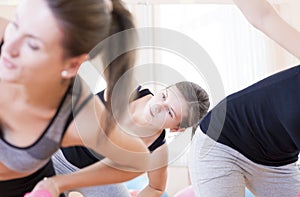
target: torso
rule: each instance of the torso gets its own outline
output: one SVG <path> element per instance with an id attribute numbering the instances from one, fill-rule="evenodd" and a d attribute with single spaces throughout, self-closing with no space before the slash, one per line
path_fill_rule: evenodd
<path id="1" fill-rule="evenodd" d="M 265 165 L 276 166 L 285 165 L 297 161 L 300 147 L 300 132 L 299 134 L 300 123 L 299 119 L 300 115 L 300 67 L 297 66 L 271 76 L 241 91 L 229 96 L 215 107 L 212 111 L 210 111 L 200 124 L 201 129 L 214 139 L 237 150 L 254 162 Z M 225 117 L 225 120 L 222 124 L 222 120 Z"/>
<path id="2" fill-rule="evenodd" d="M 26 105 L 19 93 L 19 88 L 15 85 L 7 84 L 2 82 L 0 85 L 0 90 L 7 93 L 0 95 L 0 118 L 1 122 L 0 139 L 0 149 L 1 153 L 0 158 L 0 180 L 5 180 L 19 178 L 31 174 L 46 164 L 49 160 L 51 156 L 60 146 L 61 141 L 66 128 L 66 120 L 70 117 L 72 108 L 72 95 L 71 89 L 65 92 L 63 97 L 58 106 L 54 109 L 38 108 L 31 105 Z"/>
<path id="3" fill-rule="evenodd" d="M 33 144 L 41 135 L 49 122 L 49 121 L 56 111 L 41 112 L 38 110 L 31 109 L 26 106 L 19 101 L 18 100 L 16 88 L 15 86 L 0 83 L 0 88 L 1 92 L 6 92 L 6 94 L 0 94 L 0 108 L 1 136 L 4 141 L 14 146 L 22 148 L 23 147 L 27 147 Z M 10 169 L 1 163 L 0 164 L 0 180 L 3 180 L 21 177 L 28 174 L 33 172 L 17 172 Z"/>

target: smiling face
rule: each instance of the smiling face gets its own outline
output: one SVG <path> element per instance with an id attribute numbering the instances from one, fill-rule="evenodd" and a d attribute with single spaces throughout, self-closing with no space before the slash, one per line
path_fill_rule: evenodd
<path id="1" fill-rule="evenodd" d="M 186 102 L 181 94 L 178 89 L 174 85 L 170 88 L 164 89 L 160 91 L 148 101 L 146 107 L 145 105 L 144 112 L 145 118 L 149 123 L 151 125 L 158 129 L 163 129 L 167 128 L 174 129 L 178 129 L 180 123 L 182 119 L 187 113 L 187 106 Z"/>
<path id="2" fill-rule="evenodd" d="M 0 62 L 0 79 L 10 82 L 39 84 L 54 80 L 60 80 L 60 75 L 64 61 L 63 54 L 63 50 L 61 46 L 62 33 L 60 30 L 56 20 L 43 0 L 23 0 L 18 7 L 16 13 L 15 17 L 7 26 L 4 37 L 4 44 L 2 48 L 2 52 Z"/>

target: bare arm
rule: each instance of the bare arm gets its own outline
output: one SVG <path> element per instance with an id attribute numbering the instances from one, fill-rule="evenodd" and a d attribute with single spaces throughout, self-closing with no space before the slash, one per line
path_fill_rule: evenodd
<path id="1" fill-rule="evenodd" d="M 265 0 L 233 0 L 245 16 L 250 23 L 258 29 L 265 33 L 265 34 L 276 42 L 281 46 L 294 55 L 298 58 L 300 58 L 300 32 L 299 32 L 280 17 L 273 7 Z"/>
<path id="2" fill-rule="evenodd" d="M 142 173 L 140 172 L 129 172 L 116 169 L 104 164 L 103 162 L 97 162 L 97 163 L 82 169 L 70 174 L 58 175 L 52 177 L 45 180 L 40 181 L 35 187 L 33 191 L 29 197 L 34 196 L 34 192 L 40 190 L 46 189 L 51 193 L 53 197 L 58 197 L 60 193 L 62 193 L 65 191 L 83 187 L 95 186 L 100 185 L 116 183 L 127 181 L 136 177 Z"/>
<path id="3" fill-rule="evenodd" d="M 108 158 L 71 174 L 65 175 L 58 175 L 46 180 L 41 181 L 35 188 L 34 190 L 45 189 L 49 190 L 55 197 L 57 197 L 59 193 L 76 188 L 99 185 L 123 182 L 131 179 L 141 174 L 148 169 L 149 153 L 147 148 L 143 142 L 138 138 L 133 137 L 125 133 L 118 127 L 113 128 L 108 136 L 98 125 L 98 118 L 101 117 L 101 113 L 105 113 L 103 106 L 98 106 L 95 102 L 90 102 L 91 106 L 88 106 L 76 116 L 75 123 L 70 125 L 64 137 L 62 144 L 64 146 L 73 146 L 77 145 L 84 146 L 91 148 L 100 154 Z M 95 112 L 100 113 L 98 116 L 94 116 Z"/>
<path id="4" fill-rule="evenodd" d="M 98 97 L 95 97 L 95 100 L 89 102 L 79 114 L 75 116 L 74 122 L 70 126 L 67 131 L 62 142 L 62 146 L 85 146 L 90 148 L 107 158 L 116 163 L 114 163 L 109 161 L 105 162 L 109 165 L 114 165 L 120 169 L 126 170 L 137 171 L 147 171 L 147 165 L 149 152 L 146 146 L 140 138 L 131 136 L 125 132 L 122 128 L 117 125 L 109 132 L 109 135 L 106 134 L 102 125 L 101 126 L 101 121 L 106 120 L 105 118 L 106 110 L 104 106 L 101 102 Z"/>
<path id="5" fill-rule="evenodd" d="M 147 172 L 148 174 L 149 183 L 143 190 L 138 193 L 137 197 L 160 197 L 163 193 L 165 189 L 167 180 L 167 166 L 160 168 L 159 169 Z"/>
<path id="6" fill-rule="evenodd" d="M 168 148 L 167 144 L 164 144 L 151 153 L 151 158 L 149 166 L 149 170 L 150 169 L 147 173 L 149 181 L 149 183 L 143 190 L 138 193 L 137 197 L 160 197 L 163 193 L 166 187 L 167 177 L 168 157 Z"/>

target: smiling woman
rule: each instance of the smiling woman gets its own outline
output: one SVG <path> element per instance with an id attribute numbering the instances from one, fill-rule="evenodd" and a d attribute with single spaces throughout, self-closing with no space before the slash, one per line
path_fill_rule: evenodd
<path id="1" fill-rule="evenodd" d="M 0 91 L 6 93 L 0 95 L 0 194 L 9 197 L 23 196 L 27 192 L 31 191 L 37 183 L 41 181 L 33 190 L 46 189 L 55 197 L 65 190 L 80 187 L 96 184 L 107 184 L 127 180 L 139 175 L 143 171 L 139 167 L 148 164 L 147 154 L 138 161 L 134 154 L 128 161 L 128 155 L 124 156 L 111 153 L 106 139 L 108 138 L 119 147 L 128 152 L 149 153 L 141 140 L 126 135 L 117 127 L 107 127 L 103 120 L 110 120 L 111 109 L 106 109 L 100 101 L 92 96 L 87 86 L 80 79 L 74 80 L 81 63 L 90 57 L 88 53 L 102 40 L 117 32 L 134 27 L 130 14 L 118 0 L 111 1 L 101 0 L 22 0 L 17 8 L 16 14 L 12 21 L 6 27 L 1 47 L 0 68 Z M 121 171 L 99 162 L 90 169 L 107 175 L 110 179 L 104 177 L 94 176 L 83 183 L 81 177 L 68 175 L 44 179 L 55 174 L 50 159 L 60 146 L 83 145 L 82 136 L 87 144 L 112 160 L 117 162 L 119 166 L 123 165 L 133 168 L 135 172 L 124 171 L 121 177 L 114 176 L 115 172 Z M 111 98 L 111 92 L 117 81 L 133 64 L 134 52 L 124 54 L 109 64 L 107 68 L 108 78 L 108 102 Z M 118 46 L 125 46 L 129 43 L 135 43 L 136 34 L 126 35 L 126 42 L 118 43 Z M 81 127 L 85 132 L 78 134 L 79 130 L 75 125 L 74 118 L 82 122 Z M 108 47 L 99 52 L 107 55 L 107 50 L 114 52 L 114 48 Z M 130 79 L 123 89 L 125 94 L 130 84 Z M 5 23 L 1 24 L 1 34 L 4 30 Z M 138 166 L 133 162 L 133 158 L 138 162 Z M 93 112 L 96 108 L 98 117 Z M 74 116 L 72 109 L 78 113 Z M 116 136 L 123 136 L 121 140 Z M 89 172 L 88 168 L 85 172 Z"/>

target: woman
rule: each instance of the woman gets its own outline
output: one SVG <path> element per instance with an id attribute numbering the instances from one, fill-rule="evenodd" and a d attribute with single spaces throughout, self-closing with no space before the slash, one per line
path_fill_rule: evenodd
<path id="1" fill-rule="evenodd" d="M 83 183 L 80 179 L 73 178 L 71 185 L 68 179 L 58 177 L 40 181 L 45 177 L 54 175 L 50 160 L 51 156 L 62 146 L 89 145 L 100 153 L 112 159 L 120 165 L 125 165 L 137 169 L 136 165 L 109 150 L 107 138 L 126 150 L 137 152 L 148 152 L 141 140 L 130 137 L 121 131 L 117 126 L 109 126 L 104 123 L 111 118 L 109 107 L 107 111 L 99 100 L 92 97 L 87 87 L 79 80 L 73 81 L 81 64 L 88 58 L 88 53 L 101 41 L 110 35 L 120 31 L 134 27 L 130 14 L 118 0 L 111 1 L 99 0 L 23 0 L 18 6 L 15 17 L 6 27 L 3 40 L 1 44 L 0 75 L 1 80 L 0 87 L 1 91 L 6 93 L 0 95 L 0 123 L 1 128 L 0 149 L 0 190 L 1 196 L 11 197 L 22 196 L 27 192 L 32 190 L 37 183 L 41 181 L 38 188 L 44 185 L 48 187 L 53 196 L 57 196 L 65 190 L 86 186 L 97 179 L 97 183 L 107 184 L 127 180 L 139 175 L 141 171 L 132 172 L 118 170 L 99 162 L 91 168 L 108 175 L 110 179 L 97 176 Z M 132 66 L 133 54 L 124 54 L 110 64 L 107 68 L 109 74 L 108 89 L 108 100 L 110 101 L 112 91 L 118 79 Z M 102 49 L 101 53 L 107 54 L 114 51 L 110 47 Z M 122 178 L 113 175 L 121 171 L 123 174 Z M 84 132 L 77 130 L 79 120 L 81 128 Z M 98 114 L 95 118 L 93 111 L 94 107 Z M 134 42 L 134 34 L 131 39 L 127 42 Z M 147 157 L 145 162 L 139 161 L 142 165 L 148 162 Z M 101 122 L 100 129 L 97 121 L 99 118 Z M 76 125 L 73 118 L 79 119 Z M 119 45 L 127 45 L 125 41 Z M 130 86 L 129 82 L 123 84 Z M 126 86 L 121 90 L 126 90 Z"/>
<path id="2" fill-rule="evenodd" d="M 297 195 L 300 188 L 300 173 L 296 163 L 300 149 L 299 120 L 300 112 L 299 108 L 300 94 L 299 90 L 300 80 L 300 66 L 295 67 L 279 72 L 227 97 L 211 110 L 202 120 L 192 142 L 190 168 L 191 180 L 197 196 L 226 196 L 237 197 L 244 196 L 246 187 L 256 196 L 273 197 L 280 196 L 292 197 Z M 283 20 L 277 14 L 270 4 L 263 0 L 235 0 L 236 3 L 249 20 L 253 24 L 297 57 L 300 58 L 300 33 L 291 27 Z"/>
<path id="3" fill-rule="evenodd" d="M 155 96 L 147 89 L 141 89 L 141 85 L 137 88 L 138 93 L 129 106 L 130 114 L 130 119 L 129 124 L 142 125 L 141 129 L 138 133 L 142 140 L 147 145 L 150 152 L 157 151 L 165 151 L 166 144 L 165 143 L 166 128 L 169 128 L 171 132 L 179 132 L 198 123 L 201 118 L 207 111 L 209 107 L 209 101 L 207 93 L 199 86 L 191 82 L 183 81 L 185 82 L 179 82 L 160 91 Z M 71 147 L 64 148 L 53 156 L 53 161 L 56 172 L 60 174 L 70 173 L 78 169 L 92 164 L 101 159 L 101 156 L 92 154 L 94 153 L 83 147 Z M 167 162 L 148 172 L 149 184 L 137 196 L 161 196 L 165 190 L 167 178 Z M 89 188 L 77 189 L 84 197 L 93 196 L 129 196 L 129 194 L 124 185 L 109 185 Z M 104 90 L 98 94 L 103 103 L 105 103 L 104 94 Z"/>

